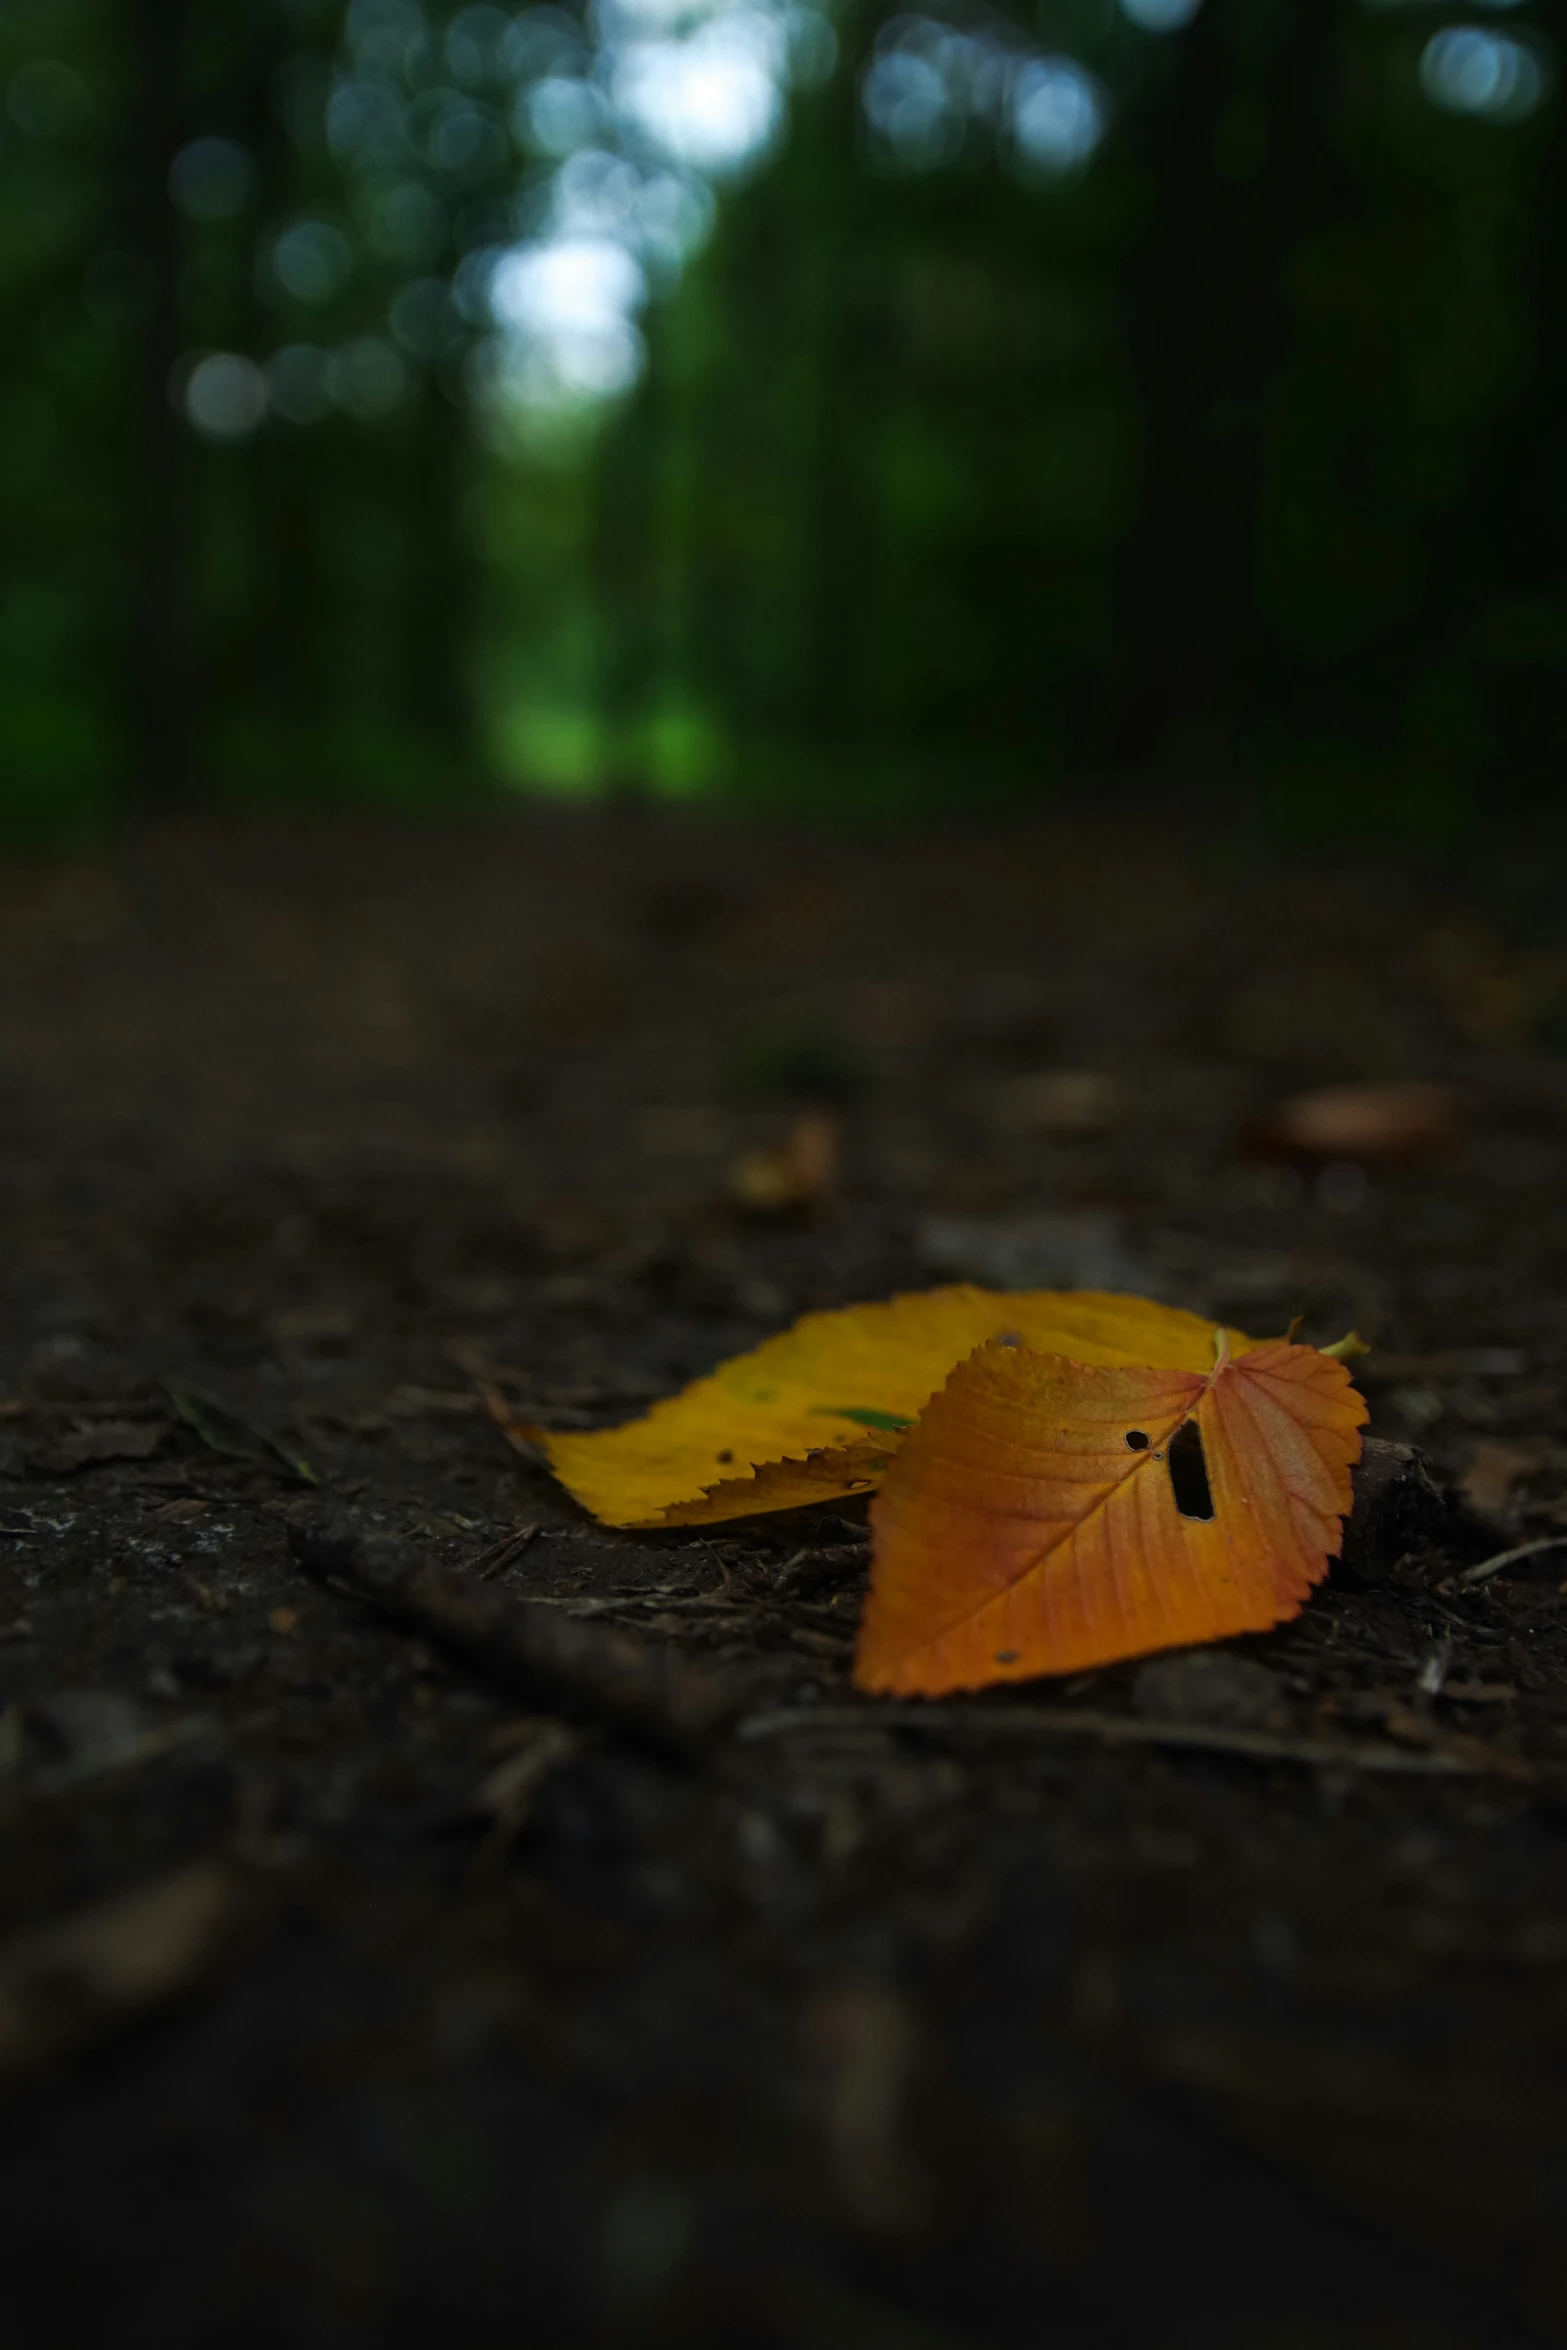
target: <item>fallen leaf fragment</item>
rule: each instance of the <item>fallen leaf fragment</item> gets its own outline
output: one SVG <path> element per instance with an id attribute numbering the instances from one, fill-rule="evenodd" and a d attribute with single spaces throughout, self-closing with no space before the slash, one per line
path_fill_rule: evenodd
<path id="1" fill-rule="evenodd" d="M 829 1196 L 836 1187 L 839 1168 L 838 1122 L 825 1111 L 809 1110 L 799 1114 L 781 1145 L 740 1153 L 728 1170 L 729 1194 L 741 1208 L 757 1216 L 783 1215 L 814 1207 Z"/>
<path id="2" fill-rule="evenodd" d="M 1213 1359 L 1214 1325 L 1196 1315 L 1139 1298 L 1091 1291 L 998 1292 L 969 1286 L 952 1286 L 809 1316 L 621 1427 L 581 1432 L 546 1429 L 525 1420 L 501 1417 L 510 1435 L 536 1444 L 571 1493 L 605 1523 L 622 1526 L 710 1523 L 865 1491 L 875 1485 L 912 1424 L 957 1363 L 990 1338 L 1099 1365 L 1163 1363 L 1193 1373 L 1204 1372 Z M 1238 1356 L 1255 1342 L 1230 1330 L 1228 1346 Z"/>
<path id="3" fill-rule="evenodd" d="M 873 1569 L 854 1670 L 858 1687 L 881 1695 L 924 1696 L 1065 1672 L 1268 1627 L 1296 1614 L 1338 1550 L 1366 1409 L 1343 1366 L 1308 1347 L 1269 1341 L 1236 1358 L 1221 1340 L 1210 1370 L 1093 1366 L 1027 1350 L 984 1346 L 959 1365 L 894 1459 L 872 1512 Z"/>
<path id="4" fill-rule="evenodd" d="M 1311 1160 L 1363 1163 L 1412 1157 L 1454 1141 L 1462 1128 L 1461 1106 L 1455 1093 L 1444 1085 L 1413 1083 L 1354 1083 L 1317 1088 L 1286 1099 L 1252 1131 L 1252 1145 L 1263 1152 Z"/>

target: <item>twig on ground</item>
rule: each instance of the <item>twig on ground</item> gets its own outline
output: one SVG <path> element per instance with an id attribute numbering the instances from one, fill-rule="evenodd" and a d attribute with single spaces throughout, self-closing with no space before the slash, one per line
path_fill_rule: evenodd
<path id="1" fill-rule="evenodd" d="M 980 1705 L 871 1703 L 768 1709 L 742 1718 L 734 1727 L 738 1739 L 752 1742 L 814 1729 L 881 1731 L 895 1729 L 1017 1738 L 1092 1738 L 1111 1744 L 1141 1744 L 1229 1754 L 1256 1760 L 1407 1775 L 1456 1775 L 1492 1770 L 1511 1776 L 1528 1777 L 1526 1766 L 1472 1747 L 1447 1746 L 1408 1750 L 1380 1743 L 1331 1741 L 1187 1722 L 1159 1722 L 1087 1709 Z"/>
<path id="2" fill-rule="evenodd" d="M 628 1612 L 650 1609 L 659 1613 L 680 1612 L 698 1615 L 742 1615 L 754 1620 L 760 1612 L 757 1603 L 699 1594 L 666 1594 L 662 1590 L 641 1594 L 629 1594 L 604 1602 L 605 1608 L 618 1608 Z"/>
<path id="3" fill-rule="evenodd" d="M 1533 1540 L 1500 1552 L 1461 1573 L 1455 1580 L 1459 1588 L 1470 1588 L 1488 1581 L 1503 1570 L 1530 1557 L 1567 1545 L 1567 1534 Z"/>
<path id="4" fill-rule="evenodd" d="M 723 1603 L 732 1602 L 734 1587 L 731 1569 L 713 1540 L 699 1537 L 698 1546 L 709 1554 L 719 1576 L 719 1593 Z"/>
<path id="5" fill-rule="evenodd" d="M 472 1571 L 479 1580 L 489 1580 L 507 1567 L 538 1538 L 541 1529 L 538 1523 L 531 1523 L 513 1532 L 485 1551 L 473 1564 Z"/>
<path id="6" fill-rule="evenodd" d="M 273 1434 L 236 1413 L 193 1382 L 169 1377 L 162 1386 L 179 1419 L 191 1430 L 208 1450 L 224 1458 L 244 1460 L 275 1470 L 281 1468 L 293 1481 L 315 1486 L 321 1482 L 309 1462 Z"/>
<path id="7" fill-rule="evenodd" d="M 567 1616 L 555 1609 L 461 1580 L 431 1565 L 412 1545 L 392 1538 L 361 1534 L 349 1521 L 296 1514 L 289 1527 L 293 1557 L 307 1572 L 347 1591 L 474 1665 L 486 1676 L 572 1701 L 586 1711 L 663 1746 L 683 1751 L 703 1748 L 729 1725 L 741 1702 L 741 1692 L 667 1648 Z"/>
<path id="8" fill-rule="evenodd" d="M 600 1616 L 630 1614 L 646 1603 L 638 1599 L 598 1595 L 557 1595 L 535 1594 L 530 1596 L 530 1604 L 543 1608 L 557 1608 L 573 1619 L 580 1620 Z"/>
<path id="9" fill-rule="evenodd" d="M 503 1367 L 492 1364 L 479 1349 L 464 1341 L 451 1340 L 446 1351 L 453 1362 L 471 1381 L 480 1403 L 510 1445 L 526 1457 L 535 1457 L 536 1448 L 515 1434 L 513 1424 L 516 1415 L 500 1383 L 501 1377 L 508 1376 Z"/>

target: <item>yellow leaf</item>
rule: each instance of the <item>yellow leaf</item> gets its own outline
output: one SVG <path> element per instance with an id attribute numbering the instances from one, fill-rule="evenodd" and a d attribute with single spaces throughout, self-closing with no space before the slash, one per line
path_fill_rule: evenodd
<path id="1" fill-rule="evenodd" d="M 1255 1346 L 1237 1362 L 1220 1340 L 1207 1369 L 1093 1367 L 1045 1354 L 986 1346 L 957 1367 L 895 1459 L 872 1511 L 873 1573 L 856 1656 L 855 1682 L 873 1693 L 926 1696 L 1098 1666 L 1137 1654 L 1266 1628 L 1296 1614 L 1338 1550 L 1367 1409 L 1343 1365 L 1312 1348 L 1279 1341 Z"/>
<path id="2" fill-rule="evenodd" d="M 717 1524 L 742 1516 L 783 1510 L 871 1491 L 879 1484 L 892 1453 L 887 1435 L 808 1453 L 804 1457 L 762 1464 L 745 1476 L 721 1480 L 692 1500 L 670 1505 L 656 1522 L 669 1525 Z"/>
<path id="3" fill-rule="evenodd" d="M 537 1445 L 573 1495 L 605 1523 L 628 1526 L 713 1522 L 865 1491 L 951 1370 L 978 1346 L 996 1338 L 1095 1365 L 1159 1365 L 1205 1373 L 1213 1361 L 1215 1326 L 1202 1317 L 1138 1298 L 1095 1292 L 998 1292 L 954 1286 L 811 1315 L 621 1427 L 578 1434 L 511 1422 L 510 1432 Z M 1229 1346 L 1238 1355 L 1255 1342 L 1232 1330 Z"/>

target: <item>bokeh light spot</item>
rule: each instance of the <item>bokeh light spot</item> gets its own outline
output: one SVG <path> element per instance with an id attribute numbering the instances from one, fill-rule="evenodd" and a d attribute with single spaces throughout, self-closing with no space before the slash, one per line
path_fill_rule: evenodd
<path id="1" fill-rule="evenodd" d="M 1162 33 L 1178 30 L 1192 21 L 1202 5 L 1202 0 L 1119 0 L 1122 13 L 1132 22 L 1145 30 Z"/>
<path id="2" fill-rule="evenodd" d="M 646 277 L 627 246 L 607 236 L 580 236 L 518 248 L 499 259 L 491 280 L 491 304 L 496 320 L 515 337 L 514 359 L 507 373 L 513 390 L 544 404 L 572 395 L 602 398 L 625 392 L 636 380 L 642 364 L 642 341 L 634 322 L 647 297 Z"/>
<path id="3" fill-rule="evenodd" d="M 950 98 L 945 79 L 934 60 L 900 47 L 873 59 L 865 78 L 861 99 L 868 123 L 902 165 L 916 170 L 933 168 L 955 156 L 962 144 L 963 122 Z"/>
<path id="4" fill-rule="evenodd" d="M 1450 26 L 1434 34 L 1422 52 L 1419 69 L 1421 86 L 1432 102 L 1448 111 L 1504 122 L 1522 121 L 1537 108 L 1544 94 L 1544 76 L 1534 52 L 1523 42 L 1477 25 Z"/>
<path id="5" fill-rule="evenodd" d="M 780 40 L 776 23 L 759 12 L 743 7 L 710 20 L 682 39 L 632 42 L 623 52 L 612 79 L 616 108 L 646 138 L 673 159 L 716 176 L 727 176 L 752 164 L 773 147 L 783 123 Z"/>
<path id="6" fill-rule="evenodd" d="M 551 74 L 524 92 L 514 113 L 514 127 L 520 144 L 537 152 L 560 158 L 590 144 L 602 134 L 607 111 L 601 94 L 580 76 Z"/>
<path id="7" fill-rule="evenodd" d="M 1021 158 L 1039 171 L 1061 175 L 1083 167 L 1103 138 L 1109 108 L 1095 78 L 1072 59 L 1052 56 L 1028 63 L 1019 70 L 1013 86 L 1011 110 L 1013 135 Z"/>
<path id="8" fill-rule="evenodd" d="M 267 381 L 260 368 L 246 356 L 225 352 L 209 352 L 183 372 L 182 406 L 189 421 L 203 436 L 222 442 L 246 438 L 262 424 L 268 405 Z"/>

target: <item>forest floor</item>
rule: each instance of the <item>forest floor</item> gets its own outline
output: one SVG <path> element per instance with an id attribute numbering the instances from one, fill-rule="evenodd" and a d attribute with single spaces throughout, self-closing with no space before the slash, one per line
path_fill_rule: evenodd
<path id="1" fill-rule="evenodd" d="M 414 2345 L 442 2326 L 467 2343 L 733 2344 L 736 2350 L 1463 2350 L 1562 2341 L 1567 2320 L 1567 1549 L 1465 1585 L 1476 1556 L 1567 1530 L 1567 1063 L 1548 1050 L 1561 969 L 1461 891 L 1369 860 L 1272 867 L 1176 847 L 1125 820 L 851 840 L 611 815 L 468 826 L 177 826 L 85 861 L 0 868 L 0 1298 L 0 2259 L 8 2345 Z M 609 1424 L 809 1310 L 968 1275 L 1000 1285 L 1136 1288 L 1267 1333 L 1364 1331 L 1373 1431 L 1418 1443 L 1469 1498 L 1464 1540 L 1337 1572 L 1294 1624 L 1229 1646 L 1218 1679 L 1127 1665 L 1022 1692 L 1029 1704 L 1141 1723 L 1151 1742 L 986 1729 L 987 1698 L 912 1728 L 844 1709 L 865 1552 L 855 1507 L 695 1536 L 606 1532 L 503 1436 L 474 1393 L 476 1363 L 543 1421 Z M 610 1722 L 518 1694 L 292 1564 L 288 1514 L 331 1502 L 466 1579 L 669 1645 L 736 1680 L 776 1730 L 668 1758 Z M 1461 1135 L 1399 1162 L 1313 1166 L 1247 1155 L 1247 1130 L 1294 1089 L 1344 1078 L 1441 1081 L 1463 1099 Z M 786 1139 L 804 1104 L 837 1120 L 839 1179 L 789 1213 L 735 1201 L 736 1156 Z"/>

